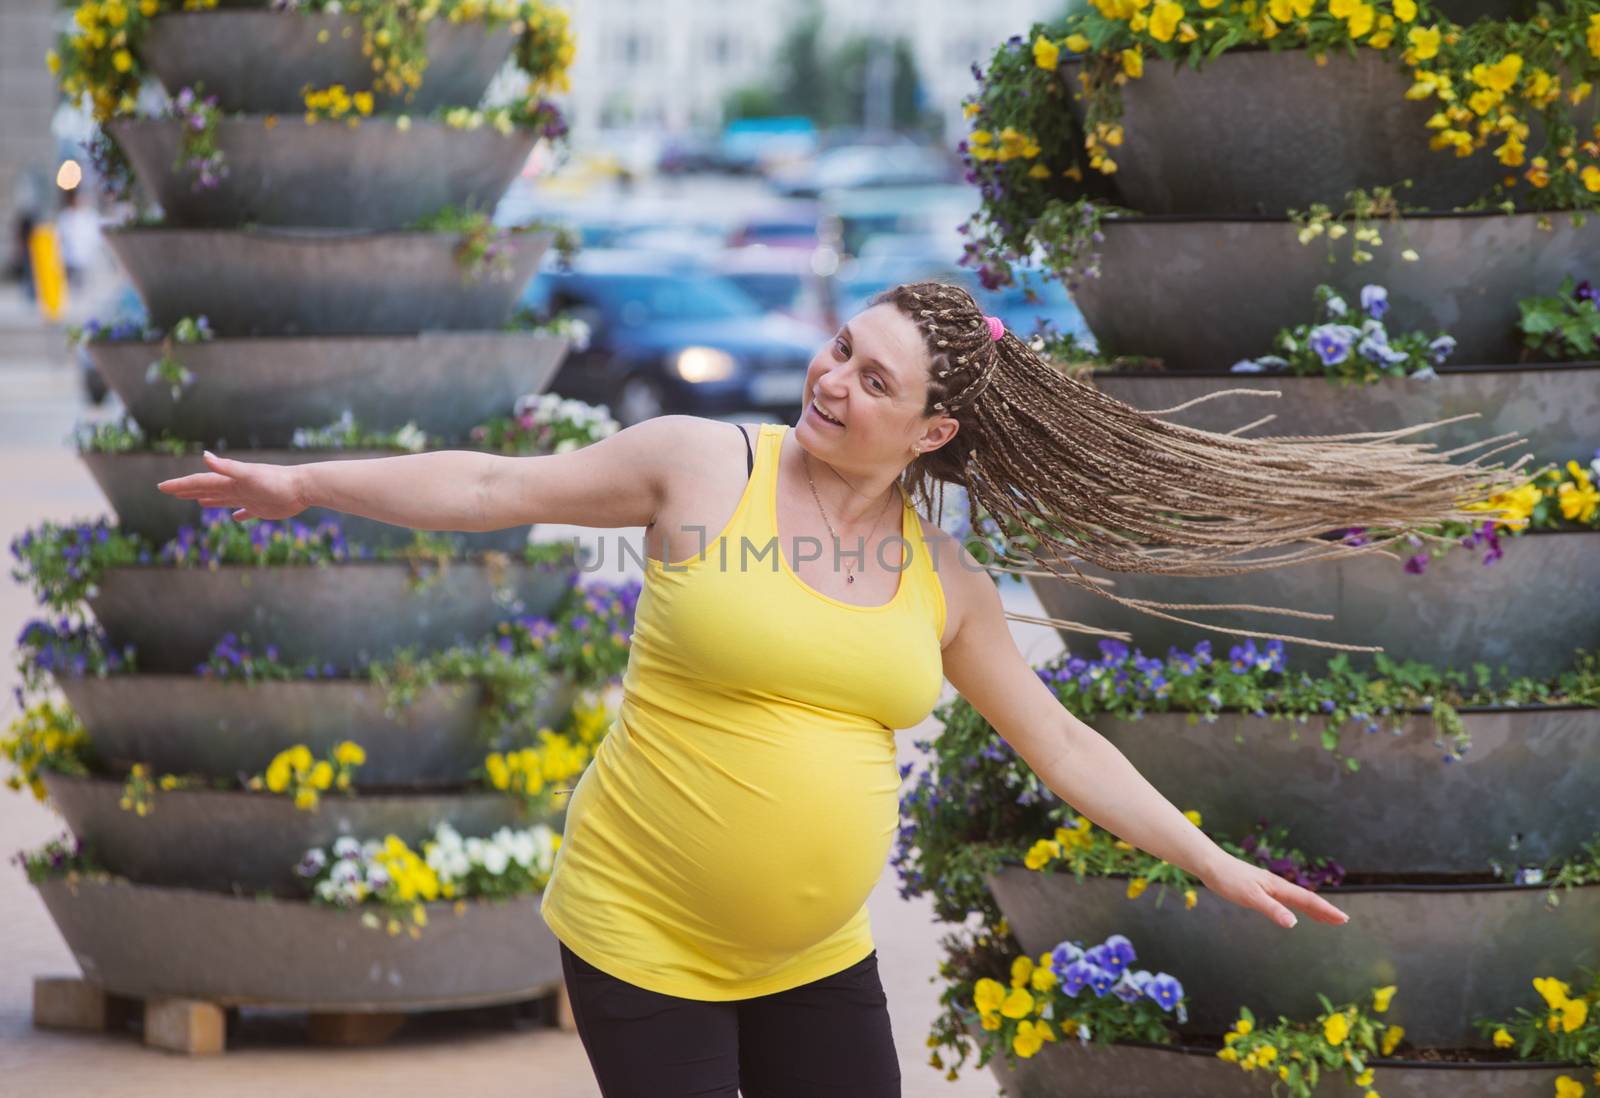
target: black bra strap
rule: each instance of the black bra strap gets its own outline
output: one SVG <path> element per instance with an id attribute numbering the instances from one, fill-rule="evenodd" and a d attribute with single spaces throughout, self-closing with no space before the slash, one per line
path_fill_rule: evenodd
<path id="1" fill-rule="evenodd" d="M 742 425 L 735 425 L 739 429 L 747 449 L 747 476 L 753 475 L 753 453 L 748 434 Z"/>

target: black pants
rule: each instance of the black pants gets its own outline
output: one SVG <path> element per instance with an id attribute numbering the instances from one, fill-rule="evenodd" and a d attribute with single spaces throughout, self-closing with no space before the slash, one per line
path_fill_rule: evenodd
<path id="1" fill-rule="evenodd" d="M 802 986 L 756 998 L 717 1002 L 680 998 L 643 989 L 596 969 L 560 944 L 564 977 L 576 1025 L 604 1098 L 848 1098 L 900 1098 L 901 1077 L 875 951 L 850 968 Z"/>

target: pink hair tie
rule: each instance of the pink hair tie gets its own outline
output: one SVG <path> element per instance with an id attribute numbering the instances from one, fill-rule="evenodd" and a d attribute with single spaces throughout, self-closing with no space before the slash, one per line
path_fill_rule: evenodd
<path id="1" fill-rule="evenodd" d="M 995 316 L 984 316 L 984 320 L 988 327 L 993 341 L 1000 341 L 1004 332 L 1004 325 L 1001 319 Z"/>

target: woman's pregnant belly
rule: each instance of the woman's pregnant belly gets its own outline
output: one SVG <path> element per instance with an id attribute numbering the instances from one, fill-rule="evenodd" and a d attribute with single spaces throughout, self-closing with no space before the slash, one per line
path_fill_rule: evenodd
<path id="1" fill-rule="evenodd" d="M 818 943 L 850 921 L 882 875 L 898 824 L 899 777 L 892 731 L 826 722 L 775 729 L 663 726 L 637 715 L 610 733 L 569 809 L 570 852 L 605 858 L 617 883 L 627 877 L 637 905 L 655 910 L 677 936 L 716 954 L 779 959 Z"/>

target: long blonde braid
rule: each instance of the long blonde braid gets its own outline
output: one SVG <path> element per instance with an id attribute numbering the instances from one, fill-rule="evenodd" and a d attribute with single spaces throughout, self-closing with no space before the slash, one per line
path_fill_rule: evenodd
<path id="1" fill-rule="evenodd" d="M 926 513 L 943 514 L 945 484 L 966 488 L 970 521 L 975 529 L 985 514 L 1003 530 L 1028 531 L 1040 549 L 985 565 L 993 572 L 1056 577 L 1142 613 L 1219 632 L 1356 651 L 1383 650 L 1284 634 L 1228 628 L 1167 613 L 1173 610 L 1246 610 L 1330 621 L 1332 614 L 1251 604 L 1169 603 L 1118 596 L 1076 568 L 1074 557 L 1112 571 L 1187 576 L 1229 575 L 1384 550 L 1406 537 L 1443 540 L 1423 529 L 1448 520 L 1477 522 L 1504 512 L 1462 508 L 1521 485 L 1531 474 L 1515 472 L 1533 456 L 1526 453 L 1510 467 L 1480 464 L 1487 456 L 1527 441 L 1509 433 L 1440 454 L 1432 444 L 1393 441 L 1467 416 L 1379 432 L 1321 436 L 1239 437 L 1258 420 L 1221 435 L 1157 418 L 1216 396 L 1273 393 L 1240 388 L 1218 391 L 1173 408 L 1143 412 L 1059 371 L 1009 330 L 994 341 L 979 306 L 962 286 L 925 280 L 875 294 L 868 305 L 893 304 L 918 326 L 931 359 L 925 416 L 952 415 L 961 425 L 952 440 L 912 461 L 904 477 L 907 490 Z M 1063 619 L 1007 612 L 1007 618 L 1098 635 L 1127 635 Z M 1327 536 L 1350 526 L 1394 531 L 1358 545 Z M 1451 456 L 1496 442 L 1504 443 L 1464 464 L 1453 464 Z M 1294 551 L 1242 561 L 1239 554 L 1294 545 Z"/>

